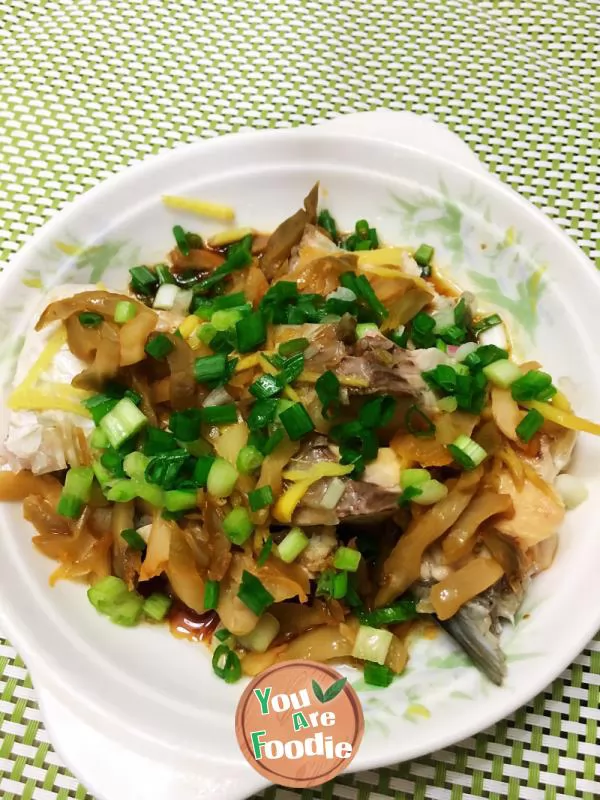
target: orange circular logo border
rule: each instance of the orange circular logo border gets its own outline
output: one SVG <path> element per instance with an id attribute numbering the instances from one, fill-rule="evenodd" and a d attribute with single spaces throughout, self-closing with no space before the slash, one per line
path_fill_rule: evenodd
<path id="1" fill-rule="evenodd" d="M 353 748 L 349 757 L 304 756 L 297 759 L 281 758 L 270 760 L 259 760 L 255 757 L 251 741 L 251 729 L 258 723 L 252 720 L 256 715 L 250 704 L 253 699 L 260 706 L 255 690 L 264 687 L 278 676 L 282 680 L 275 695 L 286 694 L 286 686 L 290 685 L 289 694 L 300 691 L 297 684 L 303 681 L 307 684 L 304 688 L 314 696 L 312 684 L 315 674 L 331 682 L 339 680 L 342 676 L 330 666 L 324 663 L 305 660 L 295 660 L 275 664 L 253 678 L 244 691 L 237 707 L 235 722 L 236 737 L 242 753 L 251 766 L 264 777 L 273 783 L 292 788 L 307 788 L 319 786 L 334 778 L 349 766 L 356 754 L 364 736 L 364 717 L 361 704 L 356 692 L 347 682 L 330 704 L 338 710 L 334 714 L 336 724 L 344 739 Z M 298 739 L 300 734 L 294 729 L 292 717 L 294 713 L 290 708 L 289 719 L 289 738 Z M 280 718 L 274 709 L 273 723 L 280 728 L 289 717 Z M 329 710 L 326 705 L 312 707 L 312 716 Z M 309 735 L 323 731 L 309 728 L 305 733 Z M 260 719 L 267 718 L 270 714 L 261 713 Z M 327 768 L 319 772 L 320 765 Z M 316 772 L 308 767 L 318 767 Z M 338 713 L 342 718 L 338 723 Z M 268 727 L 265 720 L 263 726 Z M 281 769 L 285 765 L 289 769 Z M 286 734 L 280 730 L 280 735 Z"/>

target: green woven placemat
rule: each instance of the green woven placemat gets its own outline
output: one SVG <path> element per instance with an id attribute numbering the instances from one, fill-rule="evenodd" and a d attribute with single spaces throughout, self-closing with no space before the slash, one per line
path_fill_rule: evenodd
<path id="1" fill-rule="evenodd" d="M 99 181 L 145 155 L 197 139 L 250 127 L 290 126 L 342 113 L 387 108 L 431 114 L 463 137 L 493 171 L 555 219 L 600 266 L 597 195 L 600 127 L 598 68 L 599 17 L 597 1 L 468 2 L 348 1 L 158 0 L 13 0 L 0 6 L 0 261 L 5 261 L 62 205 Z M 278 800 L 314 797 L 371 800 L 394 798 L 549 800 L 571 796 L 588 800 L 600 796 L 600 747 L 597 742 L 600 713 L 600 640 L 596 640 L 553 685 L 510 719 L 454 747 L 410 763 L 345 777 L 312 793 L 270 789 L 265 797 Z M 24 666 L 9 643 L 0 638 L 0 795 L 4 800 L 90 798 L 51 750 Z"/>

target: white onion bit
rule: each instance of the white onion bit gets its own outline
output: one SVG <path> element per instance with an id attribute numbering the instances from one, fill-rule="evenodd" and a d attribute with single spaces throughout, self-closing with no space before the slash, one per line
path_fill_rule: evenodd
<path id="1" fill-rule="evenodd" d="M 555 479 L 554 487 L 558 493 L 567 509 L 572 509 L 578 506 L 588 498 L 588 490 L 584 483 L 578 478 L 570 474 L 562 473 Z"/>

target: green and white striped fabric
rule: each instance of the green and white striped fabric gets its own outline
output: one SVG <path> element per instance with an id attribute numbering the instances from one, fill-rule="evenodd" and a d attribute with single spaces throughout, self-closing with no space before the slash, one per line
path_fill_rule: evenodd
<path id="1" fill-rule="evenodd" d="M 431 114 L 464 138 L 490 169 L 555 219 L 600 267 L 598 191 L 600 120 L 598 69 L 600 30 L 598 0 L 364 0 L 144 0 L 10 0 L 0 3 L 0 259 L 5 264 L 33 232 L 66 203 L 107 176 L 146 155 L 190 141 L 246 128 L 298 125 L 343 113 L 387 108 Z M 271 800 L 297 800 L 301 797 L 383 800 L 390 798 L 549 800 L 566 797 L 587 800 L 600 796 L 600 642 L 598 638 L 554 684 L 511 718 L 458 745 L 410 763 L 342 778 L 312 793 L 271 788 L 264 795 Z M 90 798 L 51 749 L 25 669 L 11 645 L 0 637 L 0 796 L 6 800 Z"/>

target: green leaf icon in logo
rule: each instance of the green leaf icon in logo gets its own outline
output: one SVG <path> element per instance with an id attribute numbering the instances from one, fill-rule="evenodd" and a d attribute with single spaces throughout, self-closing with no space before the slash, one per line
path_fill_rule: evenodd
<path id="1" fill-rule="evenodd" d="M 324 704 L 333 700 L 340 694 L 347 682 L 347 678 L 344 677 L 337 680 L 324 692 L 316 680 L 312 680 L 312 686 L 315 696 L 319 701 Z"/>

